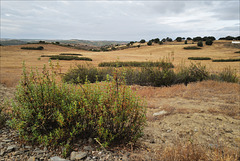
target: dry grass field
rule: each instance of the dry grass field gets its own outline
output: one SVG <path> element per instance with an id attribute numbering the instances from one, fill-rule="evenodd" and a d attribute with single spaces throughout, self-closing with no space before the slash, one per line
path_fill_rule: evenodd
<path id="1" fill-rule="evenodd" d="M 147 156 L 159 160 L 171 160 L 170 156 L 176 158 L 181 155 L 186 154 L 190 154 L 196 156 L 201 154 L 202 160 L 238 160 L 231 157 L 233 156 L 240 155 L 240 85 L 236 83 L 230 83 L 211 81 L 202 81 L 204 82 L 191 83 L 187 86 L 182 84 L 169 87 L 152 87 L 132 86 L 132 89 L 141 97 L 146 100 L 148 104 L 147 111 L 147 126 L 144 131 L 144 136 L 140 141 L 142 148 L 136 153 L 135 160 L 142 159 L 148 160 Z M 66 72 L 71 66 L 73 67 L 78 64 L 88 63 L 97 66 L 100 62 L 109 61 L 154 61 L 166 58 L 170 59 L 177 68 L 182 64 L 188 65 L 192 62 L 201 62 L 202 65 L 206 65 L 207 69 L 211 72 L 218 72 L 229 66 L 237 71 L 238 77 L 240 74 L 240 62 L 212 62 L 211 60 L 197 61 L 190 61 L 187 57 L 209 57 L 213 59 L 240 58 L 240 54 L 235 52 L 240 50 L 239 48 L 231 47 L 230 41 L 215 41 L 212 46 L 205 46 L 199 50 L 184 50 L 183 47 L 188 46 L 195 46 L 197 44 L 171 43 L 164 45 L 143 46 L 136 48 L 106 52 L 94 52 L 72 49 L 49 44 L 40 45 L 44 47 L 43 51 L 25 50 L 19 49 L 23 46 L 41 46 L 38 44 L 32 44 L 17 46 L 1 46 L 1 64 L 0 83 L 4 84 L 8 87 L 15 87 L 21 75 L 22 67 L 22 62 L 25 61 L 27 68 L 34 67 L 42 68 L 44 64 L 48 64 L 48 57 L 39 57 L 42 55 L 57 55 L 61 53 L 72 53 L 81 54 L 85 57 L 93 58 L 93 62 L 75 61 L 59 61 L 61 68 L 61 73 Z M 157 112 L 165 111 L 165 114 L 156 115 Z M 212 149 L 219 149 L 225 152 L 212 151 Z M 141 156 L 137 155 L 141 152 Z"/>
<path id="2" fill-rule="evenodd" d="M 192 62 L 196 63 L 200 62 L 201 64 L 206 66 L 211 72 L 217 72 L 229 66 L 233 69 L 237 69 L 237 73 L 240 73 L 240 62 L 212 62 L 211 60 L 199 61 L 192 61 L 188 60 L 188 57 L 209 57 L 213 59 L 239 58 L 240 54 L 235 52 L 240 50 L 240 49 L 235 48 L 227 46 L 230 42 L 222 41 L 215 41 L 212 46 L 205 45 L 202 49 L 198 50 L 186 50 L 182 47 L 189 46 L 196 46 L 196 44 L 183 44 L 183 42 L 179 43 L 175 42 L 164 45 L 142 46 L 139 48 L 133 48 L 122 50 L 113 51 L 107 52 L 93 52 L 74 49 L 58 46 L 50 44 L 41 44 L 44 48 L 44 50 L 23 50 L 20 48 L 24 46 L 33 47 L 37 47 L 41 45 L 37 44 L 33 44 L 14 46 L 0 46 L 1 56 L 1 72 L 0 76 L 1 78 L 0 83 L 6 84 L 8 86 L 15 86 L 20 78 L 22 67 L 22 62 L 25 61 L 27 67 L 34 67 L 42 68 L 44 64 L 48 64 L 49 57 L 39 57 L 42 55 L 57 55 L 61 53 L 72 53 L 81 54 L 85 57 L 93 58 L 93 62 L 87 62 L 89 64 L 96 66 L 101 62 L 108 61 L 155 61 L 165 59 L 170 59 L 176 67 L 183 64 L 188 65 Z M 86 63 L 86 62 L 82 61 L 70 61 L 60 60 L 61 72 L 66 72 L 71 66 L 73 67 L 77 64 L 82 64 Z"/>

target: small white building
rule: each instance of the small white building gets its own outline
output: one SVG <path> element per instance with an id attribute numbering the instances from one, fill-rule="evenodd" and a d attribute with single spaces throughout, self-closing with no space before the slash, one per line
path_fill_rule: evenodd
<path id="1" fill-rule="evenodd" d="M 240 41 L 232 41 L 232 44 L 240 44 Z"/>

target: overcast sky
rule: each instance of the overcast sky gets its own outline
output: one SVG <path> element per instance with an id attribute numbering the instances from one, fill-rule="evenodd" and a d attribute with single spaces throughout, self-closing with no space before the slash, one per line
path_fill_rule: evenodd
<path id="1" fill-rule="evenodd" d="M 96 40 L 118 40 L 137 41 L 141 39 L 147 39 L 169 37 L 174 39 L 178 36 L 184 37 L 207 36 L 214 36 L 217 38 L 230 35 L 233 36 L 240 36 L 240 31 L 239 0 L 197 1 L 156 1 L 104 1 L 100 0 L 90 1 L 73 0 L 69 1 L 62 1 L 58 0 L 48 1 L 49 0 L 41 1 L 36 0 L 32 1 L 28 0 L 24 1 L 1 0 L 1 38 L 34 39 L 73 39 Z"/>

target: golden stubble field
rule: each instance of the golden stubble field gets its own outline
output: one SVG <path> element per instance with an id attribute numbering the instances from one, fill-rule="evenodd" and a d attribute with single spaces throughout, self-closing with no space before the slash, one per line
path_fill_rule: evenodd
<path id="1" fill-rule="evenodd" d="M 208 149 L 220 148 L 226 154 L 209 151 L 203 148 L 201 152 L 206 153 L 205 158 L 212 157 L 216 160 L 226 160 L 232 157 L 227 155 L 232 151 L 236 154 L 240 154 L 240 85 L 236 83 L 231 83 L 211 81 L 202 81 L 204 82 L 191 83 L 187 86 L 182 84 L 169 87 L 151 87 L 133 86 L 131 87 L 139 96 L 147 101 L 147 125 L 144 130 L 144 136 L 140 140 L 140 145 L 144 148 L 136 153 L 136 158 L 145 160 L 144 156 L 149 156 L 158 160 L 174 156 L 188 154 L 189 148 L 198 151 L 203 147 Z M 42 55 L 57 55 L 61 53 L 76 53 L 93 59 L 93 61 L 88 63 L 97 66 L 99 62 L 110 61 L 155 61 L 167 58 L 173 60 L 173 64 L 177 67 L 183 64 L 188 65 L 192 62 L 199 62 L 212 72 L 217 72 L 229 66 L 237 71 L 240 76 L 240 62 L 224 62 L 198 61 L 189 61 L 187 57 L 211 57 L 212 59 L 231 58 L 240 58 L 240 53 L 233 53 L 240 50 L 236 48 L 230 47 L 229 42 L 223 41 L 215 41 L 212 46 L 205 46 L 200 50 L 184 50 L 183 47 L 188 46 L 197 45 L 193 44 L 174 43 L 163 45 L 143 46 L 139 48 L 133 48 L 124 50 L 107 52 L 92 52 L 67 48 L 50 44 L 40 45 L 46 48 L 42 51 L 25 50 L 19 49 L 23 46 L 41 46 L 38 44 L 33 45 L 11 46 L 1 46 L 1 64 L 0 83 L 12 88 L 8 88 L 1 86 L 1 97 L 4 96 L 4 91 L 10 92 L 15 86 L 20 79 L 22 68 L 22 62 L 25 61 L 27 68 L 34 67 L 42 68 L 44 64 L 48 64 L 48 57 L 39 57 Z M 81 61 L 59 61 L 62 73 L 66 72 L 71 66 L 73 67 L 78 64 L 84 64 L 87 62 Z M 156 115 L 160 113 L 165 110 L 164 114 Z"/>

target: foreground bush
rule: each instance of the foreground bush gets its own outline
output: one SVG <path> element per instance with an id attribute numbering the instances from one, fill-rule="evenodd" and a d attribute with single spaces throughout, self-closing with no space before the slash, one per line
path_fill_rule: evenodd
<path id="1" fill-rule="evenodd" d="M 116 71 L 112 81 L 108 81 L 101 83 L 91 84 L 87 83 L 79 86 L 63 83 L 58 83 L 55 79 L 55 75 L 44 68 L 42 73 L 35 72 L 31 71 L 29 75 L 24 68 L 23 72 L 23 76 L 18 86 L 13 106 L 12 119 L 9 124 L 18 130 L 21 138 L 26 141 L 33 143 L 49 145 L 53 146 L 66 145 L 67 147 L 77 139 L 92 137 L 96 138 L 105 147 L 113 143 L 118 143 L 135 142 L 142 134 L 142 130 L 145 123 L 145 104 L 131 91 L 130 87 L 126 87 Z"/>
<path id="2" fill-rule="evenodd" d="M 37 47 L 21 47 L 21 49 L 30 50 L 43 50 L 45 48 L 41 46 Z"/>

